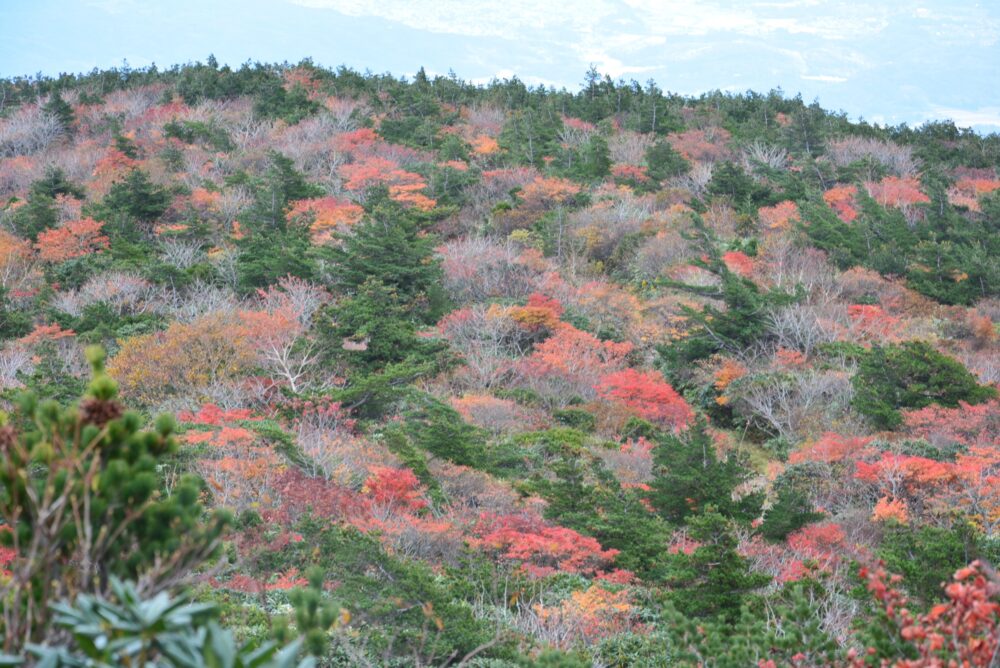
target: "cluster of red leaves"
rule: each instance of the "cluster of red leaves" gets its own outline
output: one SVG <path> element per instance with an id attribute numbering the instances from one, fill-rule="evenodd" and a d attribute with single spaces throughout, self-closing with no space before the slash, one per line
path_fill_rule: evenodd
<path id="1" fill-rule="evenodd" d="M 862 651 L 850 650 L 848 666 L 856 668 L 878 665 L 896 668 L 934 668 L 948 666 L 986 667 L 996 665 L 997 654 L 1000 649 L 1000 585 L 995 572 L 983 563 L 975 561 L 971 565 L 956 572 L 953 581 L 945 587 L 946 602 L 934 606 L 924 615 L 914 614 L 909 608 L 909 601 L 898 587 L 902 577 L 896 575 L 890 576 L 881 566 L 874 569 L 861 568 L 860 574 L 867 582 L 867 589 L 882 606 L 890 628 L 890 640 L 909 647 L 916 658 L 900 658 L 882 659 L 876 664 L 877 648 L 869 647 Z"/>
<path id="2" fill-rule="evenodd" d="M 579 118 L 563 116 L 562 120 L 565 127 L 583 132 L 593 132 L 597 129 L 595 125 Z"/>
<path id="3" fill-rule="evenodd" d="M 691 408 L 658 371 L 641 372 L 630 368 L 604 375 L 595 387 L 598 393 L 603 399 L 623 405 L 637 416 L 650 421 L 669 426 L 676 431 L 683 429 L 693 420 L 694 414 Z"/>
<path id="4" fill-rule="evenodd" d="M 208 443 L 216 447 L 225 448 L 231 446 L 249 446 L 255 438 L 254 433 L 242 427 L 224 426 L 217 431 L 189 431 L 185 436 L 184 441 L 189 444 Z"/>
<path id="5" fill-rule="evenodd" d="M 289 467 L 277 477 L 274 484 L 280 495 L 282 503 L 281 510 L 292 520 L 308 512 L 318 517 L 337 520 L 342 520 L 363 512 L 365 507 L 362 498 L 350 489 L 319 477 L 309 476 L 296 467 Z"/>
<path id="6" fill-rule="evenodd" d="M 898 334 L 901 324 L 900 318 L 888 314 L 881 306 L 865 304 L 850 304 L 847 309 L 849 318 L 851 322 L 851 340 L 863 339 L 880 341 L 899 340 Z"/>
<path id="7" fill-rule="evenodd" d="M 775 351 L 772 362 L 772 366 L 779 369 L 796 369 L 801 368 L 807 363 L 807 357 L 802 351 L 780 347 Z"/>
<path id="8" fill-rule="evenodd" d="M 221 200 L 221 194 L 217 191 L 210 191 L 204 188 L 194 188 L 188 202 L 194 207 L 201 210 L 213 210 L 218 208 Z"/>
<path id="9" fill-rule="evenodd" d="M 894 518 L 903 523 L 922 510 L 942 509 L 947 512 L 959 507 L 965 511 L 969 519 L 980 525 L 988 535 L 1000 528 L 1000 450 L 993 445 L 972 445 L 968 451 L 957 455 L 954 462 L 940 461 L 924 457 L 887 452 L 880 452 L 877 459 L 860 459 L 855 462 L 854 479 L 872 485 L 882 496 L 872 513 L 875 520 Z"/>
<path id="10" fill-rule="evenodd" d="M 12 574 L 8 568 L 17 556 L 17 551 L 11 547 L 0 547 L 0 577 L 8 577 Z M 5 526 L 3 530 L 7 530 Z"/>
<path id="11" fill-rule="evenodd" d="M 872 520 L 878 522 L 885 522 L 891 520 L 900 524 L 906 524 L 909 520 L 909 507 L 905 500 L 897 498 L 892 498 L 888 496 L 882 496 L 877 501 L 872 513 Z"/>
<path id="12" fill-rule="evenodd" d="M 612 178 L 618 183 L 627 184 L 642 184 L 650 182 L 651 180 L 647 173 L 645 168 L 641 166 L 620 163 L 612 166 L 611 171 Z"/>
<path id="13" fill-rule="evenodd" d="M 84 218 L 78 220 L 68 221 L 60 227 L 43 231 L 39 234 L 35 246 L 42 260 L 55 263 L 101 251 L 109 246 L 109 238 L 102 234 L 103 223 L 94 220 L 90 218 Z"/>
<path id="14" fill-rule="evenodd" d="M 206 403 L 196 413 L 189 411 L 182 411 L 177 414 L 178 419 L 185 422 L 202 425 L 215 426 L 220 426 L 227 422 L 246 420 L 257 420 L 261 418 L 252 416 L 252 411 L 248 409 L 223 409 L 214 404 Z"/>
<path id="15" fill-rule="evenodd" d="M 98 177 L 113 175 L 117 175 L 129 171 L 138 167 L 140 163 L 116 148 L 109 148 L 105 154 L 96 164 L 93 170 L 93 176 Z"/>
<path id="16" fill-rule="evenodd" d="M 1000 189 L 1000 180 L 993 178 L 973 178 L 959 178 L 954 184 L 957 189 L 965 191 L 970 191 L 978 195 L 991 193 L 996 190 Z"/>
<path id="17" fill-rule="evenodd" d="M 788 463 L 795 464 L 806 462 L 820 462 L 831 464 L 847 461 L 853 461 L 864 453 L 873 439 L 871 437 L 851 436 L 842 435 L 831 432 L 826 432 L 817 440 L 790 454 Z"/>
<path id="18" fill-rule="evenodd" d="M 43 342 L 49 342 L 69 338 L 75 336 L 74 330 L 64 330 L 57 324 L 40 324 L 35 326 L 32 332 L 19 339 L 19 342 L 25 345 L 30 346 Z"/>
<path id="19" fill-rule="evenodd" d="M 286 70 L 283 74 L 283 87 L 286 91 L 290 91 L 296 88 L 300 88 L 307 92 L 310 99 L 316 99 L 318 96 L 318 90 L 320 83 L 316 77 L 314 72 L 308 68 L 300 67 L 296 67 Z"/>
<path id="20" fill-rule="evenodd" d="M 729 153 L 727 144 L 732 135 L 726 130 L 721 128 L 710 128 L 706 129 L 694 129 L 679 133 L 675 133 L 668 136 L 668 140 L 672 147 L 686 159 L 704 162 L 715 162 L 726 157 Z"/>
<path id="21" fill-rule="evenodd" d="M 197 468 L 215 494 L 217 503 L 240 510 L 250 507 L 270 508 L 279 503 L 273 482 L 285 469 L 284 463 L 268 444 L 259 442 L 255 432 L 232 422 L 259 419 L 252 416 L 249 410 L 241 409 L 224 410 L 213 404 L 204 404 L 197 413 L 184 410 L 177 415 L 180 420 L 199 427 L 187 430 L 182 441 L 188 445 L 209 445 L 206 455 L 197 461 Z"/>
<path id="22" fill-rule="evenodd" d="M 722 258 L 723 262 L 728 270 L 743 277 L 749 277 L 753 274 L 755 266 L 754 260 L 741 251 L 730 251 L 723 254 Z"/>
<path id="23" fill-rule="evenodd" d="M 953 444 L 986 446 L 997 445 L 997 436 L 1000 432 L 1000 398 L 972 406 L 962 401 L 957 408 L 947 408 L 936 405 L 932 405 L 922 409 L 903 412 L 904 423 L 908 434 L 913 437 L 924 439 L 933 445 L 940 446 Z"/>
<path id="24" fill-rule="evenodd" d="M 856 462 L 855 478 L 865 482 L 902 484 L 913 489 L 927 492 L 931 486 L 948 482 L 954 477 L 954 465 L 919 456 L 898 454 L 890 452 L 882 452 L 880 458 L 873 462 L 860 460 Z"/>
<path id="25" fill-rule="evenodd" d="M 786 557 L 778 579 L 783 582 L 794 581 L 818 572 L 831 572 L 840 561 L 840 549 L 844 544 L 847 535 L 839 524 L 832 522 L 823 522 L 808 525 L 789 535 L 787 539 L 787 546 L 791 554 Z"/>
<path id="26" fill-rule="evenodd" d="M 232 576 L 224 585 L 226 589 L 251 594 L 257 594 L 267 591 L 285 591 L 306 586 L 309 582 L 300 575 L 297 568 L 293 567 L 270 582 L 265 582 L 242 573 Z M 217 585 L 220 584 L 212 580 L 211 584 Z"/>
<path id="27" fill-rule="evenodd" d="M 512 308 L 509 312 L 510 317 L 530 331 L 536 331 L 544 329 L 555 330 L 564 311 L 563 305 L 556 299 L 537 293 L 532 293 L 528 298 L 525 306 Z"/>
<path id="28" fill-rule="evenodd" d="M 844 222 L 851 222 L 856 219 L 858 213 L 855 207 L 855 197 L 858 189 L 854 186 L 837 186 L 826 191 L 823 195 L 824 200 L 837 214 Z"/>
<path id="29" fill-rule="evenodd" d="M 330 397 L 318 397 L 314 399 L 306 399 L 294 398 L 290 399 L 287 405 L 289 409 L 298 415 L 298 423 L 330 431 L 345 431 L 350 432 L 354 430 L 356 421 L 344 407 L 341 402 L 336 401 Z"/>
<path id="30" fill-rule="evenodd" d="M 370 128 L 360 128 L 355 130 L 339 134 L 333 140 L 333 145 L 335 149 L 342 152 L 355 153 L 368 147 L 378 141 L 378 137 L 374 130 Z"/>
<path id="31" fill-rule="evenodd" d="M 758 216 L 762 224 L 766 229 L 773 230 L 785 230 L 791 227 L 792 223 L 800 220 L 800 213 L 797 204 L 791 200 L 787 200 L 770 207 L 761 207 L 758 211 Z"/>
<path id="32" fill-rule="evenodd" d="M 992 192 L 1000 188 L 1000 180 L 986 177 L 969 176 L 957 179 L 953 187 L 948 190 L 948 202 L 956 206 L 963 206 L 974 212 L 982 211 L 978 197 Z"/>
<path id="33" fill-rule="evenodd" d="M 865 184 L 870 196 L 883 206 L 902 207 L 920 203 L 930 203 L 930 198 L 921 191 L 919 181 L 913 177 L 902 178 L 893 176 L 889 176 L 876 183 L 870 182 Z"/>
<path id="34" fill-rule="evenodd" d="M 572 529 L 548 525 L 535 515 L 499 515 L 483 513 L 473 530 L 474 537 L 469 541 L 474 547 L 491 551 L 506 559 L 517 561 L 527 573 L 535 577 L 542 577 L 559 572 L 593 575 L 602 573 L 612 562 L 618 551 L 613 549 L 604 550 L 596 539 L 582 535 Z"/>
<path id="35" fill-rule="evenodd" d="M 412 513 L 427 507 L 428 503 L 424 500 L 419 481 L 411 469 L 405 468 L 401 469 L 386 467 L 374 467 L 362 490 L 373 506 L 390 511 L 395 510 Z"/>
<path id="36" fill-rule="evenodd" d="M 350 191 L 360 193 L 376 185 L 385 184 L 389 189 L 390 197 L 400 203 L 426 211 L 434 208 L 436 202 L 420 192 L 428 186 L 423 178 L 418 174 L 401 169 L 398 163 L 393 160 L 376 156 L 367 156 L 355 162 L 343 165 L 338 168 L 338 174 L 344 181 L 344 188 Z"/>
<path id="37" fill-rule="evenodd" d="M 529 207 L 562 204 L 576 196 L 581 190 L 579 185 L 569 180 L 555 177 L 544 177 L 538 176 L 521 190 L 520 196 Z"/>
<path id="38" fill-rule="evenodd" d="M 634 346 L 629 342 L 616 343 L 611 341 L 602 341 L 593 335 L 563 323 L 552 336 L 536 346 L 531 356 L 525 360 L 522 368 L 526 375 L 544 376 L 553 375 L 585 380 L 592 376 L 600 376 L 619 370 L 623 365 L 628 354 L 632 352 Z"/>
<path id="39" fill-rule="evenodd" d="M 360 221 L 365 212 L 361 206 L 348 201 L 329 196 L 315 199 L 298 200 L 294 202 L 286 217 L 289 222 L 297 220 L 304 220 L 308 222 L 314 241 L 318 243 L 324 243 L 330 241 L 336 233 L 344 231 Z"/>

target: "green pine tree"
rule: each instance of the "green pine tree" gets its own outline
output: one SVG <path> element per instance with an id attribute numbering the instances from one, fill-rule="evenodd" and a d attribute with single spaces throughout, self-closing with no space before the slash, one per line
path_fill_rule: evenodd
<path id="1" fill-rule="evenodd" d="M 909 341 L 885 346 L 876 345 L 861 358 L 859 369 L 852 380 L 855 394 L 853 402 L 856 409 L 871 420 L 879 429 L 893 429 L 902 424 L 901 409 L 917 409 L 936 404 L 947 407 L 956 407 L 960 401 L 976 404 L 996 396 L 996 390 L 988 386 L 978 384 L 976 377 L 958 361 L 939 352 L 929 343 L 921 341 Z"/>
<path id="2" fill-rule="evenodd" d="M 722 461 L 717 457 L 715 446 L 702 419 L 682 434 L 660 434 L 653 449 L 654 479 L 651 484 L 650 501 L 662 517 L 671 523 L 683 523 L 709 506 L 726 517 L 748 522 L 758 516 L 763 498 L 759 493 L 747 494 L 737 500 L 732 499 L 734 490 L 751 477 L 752 471 L 746 458 L 735 452 Z"/>
<path id="3" fill-rule="evenodd" d="M 446 300 L 442 289 L 443 275 L 439 260 L 435 256 L 436 238 L 426 230 L 426 224 L 414 213 L 403 209 L 383 193 L 372 193 L 377 200 L 371 211 L 331 253 L 332 259 L 331 273 L 335 284 L 345 293 L 352 294 L 374 277 L 394 293 L 397 306 L 409 318 L 418 323 L 434 324 L 446 310 Z"/>
<path id="4" fill-rule="evenodd" d="M 699 617 L 721 617 L 727 620 L 737 620 L 741 609 L 754 591 L 766 585 L 770 580 L 770 576 L 750 572 L 748 562 L 737 551 L 738 542 L 731 522 L 709 504 L 700 513 L 689 518 L 688 525 L 690 538 L 700 544 L 689 554 L 679 553 L 671 558 L 673 592 L 670 599 L 674 606 L 685 615 Z"/>

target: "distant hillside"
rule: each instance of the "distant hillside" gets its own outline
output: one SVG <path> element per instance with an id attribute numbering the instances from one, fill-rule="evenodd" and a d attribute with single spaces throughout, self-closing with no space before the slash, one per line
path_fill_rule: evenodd
<path id="1" fill-rule="evenodd" d="M 272 639 L 270 665 L 379 666 L 708 666 L 933 665 L 939 657 L 987 667 L 997 651 L 1000 583 L 989 564 L 1000 561 L 1000 140 L 939 122 L 915 128 L 860 124 L 779 93 L 684 97 L 590 73 L 579 92 L 532 88 L 515 79 L 480 86 L 420 73 L 412 81 L 302 63 L 221 68 L 209 64 L 0 82 L 0 382 L 8 417 L 0 428 L 0 525 L 5 651 L 20 655 L 31 641 L 58 644 L 64 666 L 86 652 L 112 666 L 156 655 L 163 665 L 211 665 Z M 138 607 L 162 591 L 216 608 L 161 612 L 139 621 Z M 75 600 L 75 614 L 46 606 Z"/>

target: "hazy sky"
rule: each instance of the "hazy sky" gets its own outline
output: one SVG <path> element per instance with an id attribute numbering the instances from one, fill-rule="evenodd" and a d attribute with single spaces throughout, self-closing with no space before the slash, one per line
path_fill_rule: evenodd
<path id="1" fill-rule="evenodd" d="M 96 66 L 172 64 L 205 59 L 211 52 L 220 62 L 237 65 L 248 60 L 296 62 L 306 56 L 327 67 L 345 64 L 355 68 L 411 76 L 422 64 L 430 74 L 452 71 L 462 78 L 479 82 L 515 74 L 524 81 L 577 88 L 590 64 L 615 78 L 654 80 L 664 89 L 689 95 L 713 89 L 766 91 L 777 88 L 875 122 L 917 124 L 928 119 L 953 118 L 959 125 L 1000 132 L 1000 2 L 856 0 L 443 0 L 0 0 L 0 24 L 7 26 L 0 44 L 0 75 L 89 71 Z"/>

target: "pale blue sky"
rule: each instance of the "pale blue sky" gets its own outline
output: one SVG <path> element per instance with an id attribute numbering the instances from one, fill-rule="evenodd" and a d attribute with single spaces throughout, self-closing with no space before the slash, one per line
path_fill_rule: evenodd
<path id="1" fill-rule="evenodd" d="M 0 23 L 8 28 L 0 45 L 0 75 L 82 71 L 121 64 L 166 66 L 205 58 L 213 52 L 220 62 L 237 65 L 247 60 L 295 62 L 309 56 L 319 64 L 410 75 L 422 64 L 430 74 L 454 70 L 461 78 L 482 81 L 514 74 L 527 82 L 577 88 L 590 64 L 616 78 L 654 79 L 665 89 L 691 95 L 712 89 L 768 91 L 774 87 L 875 122 L 917 124 L 928 119 L 952 118 L 960 125 L 1000 131 L 1000 0 L 982 2 L 877 0 L 496 0 L 0 0 Z"/>

